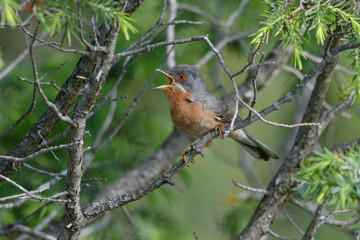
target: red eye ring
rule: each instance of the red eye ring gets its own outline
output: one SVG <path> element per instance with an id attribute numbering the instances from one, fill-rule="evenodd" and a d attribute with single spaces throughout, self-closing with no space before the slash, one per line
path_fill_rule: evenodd
<path id="1" fill-rule="evenodd" d="M 183 81 L 185 81 L 187 77 L 185 76 L 187 75 L 181 74 L 178 75 L 178 80 L 182 82 Z"/>

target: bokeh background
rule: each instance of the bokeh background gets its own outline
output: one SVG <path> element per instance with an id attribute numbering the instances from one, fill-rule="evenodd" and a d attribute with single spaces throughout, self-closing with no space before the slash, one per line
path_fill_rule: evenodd
<path id="1" fill-rule="evenodd" d="M 248 131 L 280 154 L 280 160 L 267 162 L 258 161 L 247 154 L 232 140 L 214 140 L 212 146 L 204 150 L 205 157 L 196 156 L 194 163 L 180 172 L 175 178 L 176 186 L 165 186 L 140 200 L 108 214 L 101 220 L 106 227 L 82 238 L 84 239 L 195 239 L 193 233 L 194 229 L 199 239 L 232 239 L 247 224 L 261 196 L 234 187 L 232 179 L 249 186 L 265 188 L 286 155 L 291 134 L 296 130 L 270 126 L 258 121 L 247 127 Z M 134 111 L 117 136 L 97 154 L 92 167 L 86 171 L 85 178 L 107 178 L 100 182 L 90 182 L 81 189 L 84 202 L 92 197 L 99 189 L 115 180 L 147 158 L 172 132 L 173 126 L 169 113 L 169 106 L 162 92 L 151 89 L 167 81 L 162 75 L 158 74 L 138 103 Z M 10 74 L 0 80 L 0 132 L 5 130 L 25 112 L 30 105 L 32 97 L 32 85 L 18 80 L 18 77 L 32 78 L 31 62 L 28 55 Z M 118 89 L 117 95 L 128 95 L 127 99 L 120 100 L 116 107 L 115 118 L 121 119 L 142 87 L 165 57 L 165 48 L 158 48 L 139 57 L 129 68 Z M 357 138 L 360 131 L 359 111 L 356 107 L 347 111 L 348 117 L 338 117 L 324 132 L 316 148 L 320 150 L 324 147 L 329 148 L 340 142 Z M 71 54 L 65 54 L 50 48 L 41 48 L 35 52 L 39 71 L 42 75 L 67 60 L 64 66 L 46 79 L 61 85 L 71 73 L 79 57 Z M 162 1 L 145 1 L 142 5 L 132 16 L 136 21 L 137 34 L 132 34 L 129 42 L 120 36 L 116 48 L 120 51 L 143 34 L 156 23 L 162 7 Z M 188 11 L 182 11 L 177 18 L 204 22 L 200 25 L 181 24 L 176 26 L 176 39 L 206 35 L 215 43 L 224 35 L 223 29 L 211 24 L 200 16 Z M 300 80 L 291 73 L 282 70 L 268 86 L 259 93 L 255 109 L 260 110 L 274 103 Z M 215 57 L 199 69 L 211 91 L 221 97 L 220 93 L 232 93 L 232 85 Z M 255 30 L 263 19 L 262 14 L 268 7 L 261 1 L 249 1 L 241 14 L 236 20 L 231 32 L 238 33 Z M 248 60 L 252 48 L 249 37 L 228 44 L 221 52 L 228 67 L 234 72 L 242 68 Z M 41 115 L 46 107 L 38 95 L 36 109 L 13 131 L 0 139 L 0 154 L 5 154 L 18 142 Z M 0 43 L 5 64 L 9 63 L 24 50 L 24 37 L 19 29 L 0 29 Z M 199 7 L 208 14 L 222 20 L 227 20 L 228 16 L 238 7 L 239 2 L 232 0 L 193 1 L 185 0 L 181 2 Z M 309 91 L 305 88 L 295 97 L 293 102 L 283 105 L 281 109 L 265 117 L 270 120 L 282 123 L 291 123 L 302 120 L 295 117 L 300 107 L 308 104 L 302 97 Z M 187 44 L 175 46 L 176 64 L 195 64 L 210 48 L 203 42 L 195 42 Z M 39 157 L 29 162 L 34 166 L 54 172 L 60 172 L 66 168 L 67 151 L 60 151 L 56 153 L 60 160 L 55 160 L 51 153 Z M 4 225 L 13 221 L 39 207 L 42 203 L 30 200 L 21 207 L 11 210 L 0 209 L 0 224 Z M 31 189 L 50 178 L 23 168 L 12 177 L 27 188 Z M 352 78 L 341 72 L 335 72 L 326 100 L 331 106 L 339 103 L 338 89 Z M 273 225 L 273 231 L 289 238 L 300 238 L 299 234 L 291 225 L 281 211 Z M 340 229 L 323 225 L 318 231 L 315 239 L 350 239 L 350 235 Z M 285 208 L 304 231 L 313 216 L 289 204 L 285 204 Z M 91 133 L 97 131 L 105 119 L 110 106 L 105 106 L 93 117 L 88 121 L 87 129 Z M 48 209 L 26 222 L 31 226 L 53 209 L 58 209 L 58 217 L 62 217 L 63 209 L 53 203 Z M 321 56 L 324 50 L 315 40 L 305 44 L 304 49 L 315 55 Z M 106 93 L 119 74 L 120 62 L 113 69 L 102 91 Z M 0 195 L 16 194 L 19 190 L 6 183 L 1 186 Z M 310 60 L 303 60 L 302 74 L 307 73 L 317 64 Z M 43 87 L 50 100 L 56 97 L 57 91 L 50 87 Z M 261 51 L 268 53 L 277 42 L 272 41 L 263 46 Z M 254 173 L 257 182 L 248 177 L 250 173 L 243 168 L 245 163 Z M 350 61 L 345 53 L 341 58 L 341 64 L 347 67 Z M 52 136 L 64 130 L 65 124 L 59 123 Z M 62 191 L 65 187 L 62 179 L 53 191 Z M 246 77 L 246 72 L 235 79 L 240 85 Z M 213 78 L 221 79 L 222 86 L 214 86 Z M 241 109 L 239 114 L 245 118 L 249 111 Z M 82 48 L 75 40 L 71 48 Z M 91 144 L 93 138 L 88 135 L 86 144 Z M 158 40 L 165 40 L 164 34 Z M 55 36 L 55 40 L 59 40 L 61 36 Z M 63 143 L 66 138 L 55 143 Z"/>

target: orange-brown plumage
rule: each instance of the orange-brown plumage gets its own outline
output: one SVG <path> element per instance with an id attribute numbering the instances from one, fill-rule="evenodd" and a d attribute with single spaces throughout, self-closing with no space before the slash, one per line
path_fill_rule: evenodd
<path id="1" fill-rule="evenodd" d="M 192 137 L 200 137 L 206 133 L 214 129 L 218 125 L 222 123 L 216 120 L 212 111 L 201 105 L 194 103 L 188 102 L 192 95 L 193 94 L 189 92 L 185 92 L 181 89 L 177 88 L 164 88 L 164 93 L 168 100 L 170 104 L 170 113 L 172 120 L 174 124 L 179 130 Z"/>

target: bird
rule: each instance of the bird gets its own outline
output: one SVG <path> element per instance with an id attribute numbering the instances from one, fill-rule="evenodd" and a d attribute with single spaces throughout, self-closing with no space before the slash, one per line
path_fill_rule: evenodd
<path id="1" fill-rule="evenodd" d="M 185 64 L 181 64 L 173 67 L 166 72 L 160 69 L 155 69 L 167 77 L 168 83 L 154 88 L 154 90 L 162 89 L 170 105 L 170 113 L 173 123 L 180 131 L 193 138 L 200 138 L 209 131 L 215 130 L 219 131 L 219 135 L 223 140 L 222 127 L 230 125 L 235 112 L 220 99 L 209 91 L 205 82 L 198 70 L 196 66 Z M 249 153 L 257 159 L 261 159 L 267 161 L 270 159 L 279 159 L 279 156 L 272 150 L 245 130 L 240 128 L 229 133 L 228 136 L 240 144 Z M 186 151 L 182 157 L 186 164 L 186 154 L 190 151 Z M 236 121 L 241 120 L 240 116 L 236 116 Z M 211 141 L 203 147 L 211 146 Z"/>

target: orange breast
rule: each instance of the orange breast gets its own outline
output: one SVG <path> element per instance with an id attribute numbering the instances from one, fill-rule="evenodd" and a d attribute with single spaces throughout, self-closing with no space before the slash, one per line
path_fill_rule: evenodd
<path id="1" fill-rule="evenodd" d="M 182 91 L 182 90 L 174 87 L 170 87 L 163 90 L 170 104 L 170 113 L 174 124 L 179 130 L 192 137 L 198 138 L 207 132 L 214 129 L 217 125 L 221 124 L 215 118 L 213 112 L 209 111 L 205 107 L 198 103 L 192 102 L 186 100 L 191 97 L 191 93 Z"/>

